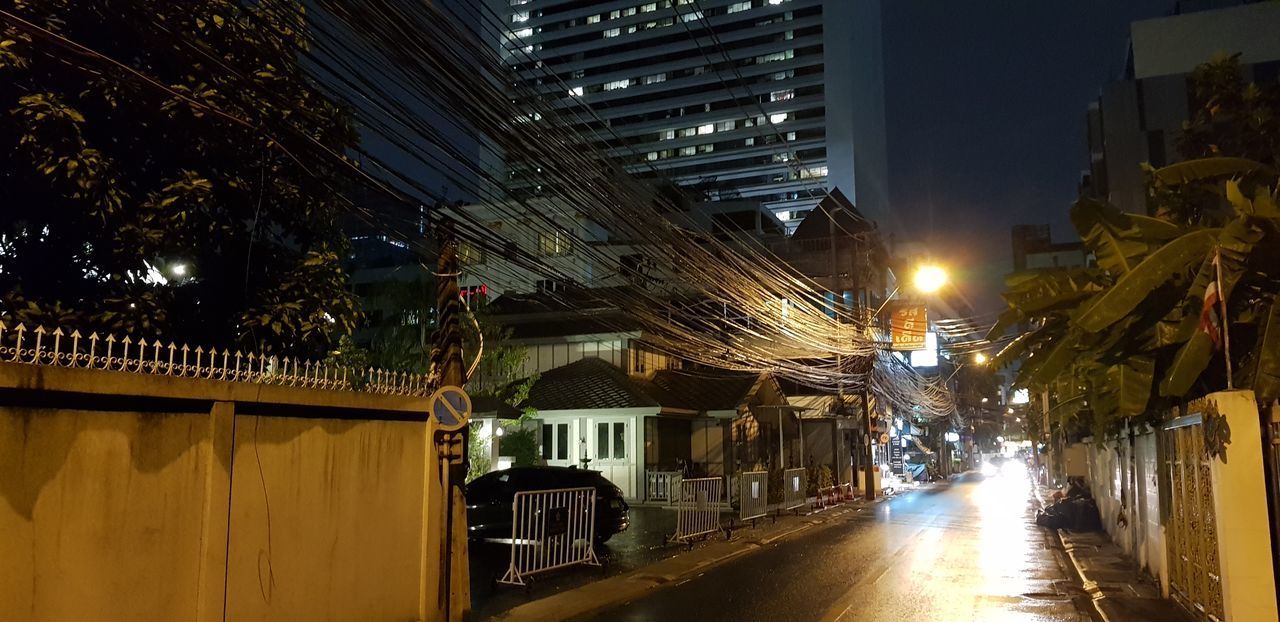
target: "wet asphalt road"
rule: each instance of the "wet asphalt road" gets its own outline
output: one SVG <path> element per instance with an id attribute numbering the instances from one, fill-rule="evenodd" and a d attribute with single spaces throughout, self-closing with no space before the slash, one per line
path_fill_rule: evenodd
<path id="1" fill-rule="evenodd" d="M 1087 603 L 1072 574 L 1054 553 L 1055 540 L 1048 531 L 1035 526 L 1030 485 L 1024 474 L 1014 473 L 985 478 L 973 473 L 953 483 L 907 493 L 796 537 L 712 569 L 699 576 L 593 617 L 602 621 L 854 621 L 1085 621 Z"/>

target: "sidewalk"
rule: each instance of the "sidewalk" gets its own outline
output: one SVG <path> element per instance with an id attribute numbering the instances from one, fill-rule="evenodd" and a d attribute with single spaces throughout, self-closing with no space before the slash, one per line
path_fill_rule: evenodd
<path id="1" fill-rule="evenodd" d="M 1054 529 L 1064 551 L 1079 575 L 1086 593 L 1090 595 L 1093 607 L 1104 622 L 1124 622 L 1140 620 L 1158 620 L 1162 622 L 1194 622 L 1194 618 L 1174 601 L 1162 597 L 1159 584 L 1137 566 L 1105 532 L 1071 532 L 1064 529 Z M 1042 506 L 1047 505 L 1043 488 L 1036 484 L 1036 495 Z"/>
<path id="2" fill-rule="evenodd" d="M 640 597 L 650 590 L 666 584 L 678 582 L 697 575 L 711 567 L 750 553 L 779 540 L 823 524 L 835 518 L 863 510 L 867 503 L 860 499 L 813 513 L 796 515 L 785 513 L 775 519 L 769 518 L 757 520 L 757 527 L 743 526 L 733 529 L 731 539 L 726 540 L 722 531 L 697 544 L 688 552 L 680 545 L 670 545 L 663 548 L 670 556 L 628 571 L 609 576 L 520 605 L 493 616 L 493 620 L 508 622 L 568 620 L 581 617 Z M 578 569 L 573 571 L 591 573 L 591 569 Z M 810 511 L 807 505 L 802 511 Z"/>

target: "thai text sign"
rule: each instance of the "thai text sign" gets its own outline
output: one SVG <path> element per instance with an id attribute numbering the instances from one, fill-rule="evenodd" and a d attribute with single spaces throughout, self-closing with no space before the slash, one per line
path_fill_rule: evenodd
<path id="1" fill-rule="evenodd" d="M 925 349 L 926 345 L 927 319 L 927 311 L 925 306 L 908 304 L 896 307 L 893 311 L 891 319 L 891 345 L 893 350 L 904 351 L 915 351 Z"/>

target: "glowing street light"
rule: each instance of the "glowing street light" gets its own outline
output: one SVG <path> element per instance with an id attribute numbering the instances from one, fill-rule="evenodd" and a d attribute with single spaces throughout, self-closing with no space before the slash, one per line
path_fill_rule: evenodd
<path id="1" fill-rule="evenodd" d="M 170 266 L 170 270 L 173 275 L 177 277 L 185 277 L 188 273 L 188 268 L 187 264 L 183 263 L 175 263 Z"/>
<path id="2" fill-rule="evenodd" d="M 974 354 L 973 360 L 974 364 L 979 365 L 983 365 L 987 363 L 989 359 L 984 353 L 980 352 Z"/>
<path id="3" fill-rule="evenodd" d="M 946 271 L 942 268 L 936 265 L 923 265 L 916 270 L 913 281 L 915 289 L 923 293 L 933 293 L 938 291 L 947 283 L 948 279 Z"/>

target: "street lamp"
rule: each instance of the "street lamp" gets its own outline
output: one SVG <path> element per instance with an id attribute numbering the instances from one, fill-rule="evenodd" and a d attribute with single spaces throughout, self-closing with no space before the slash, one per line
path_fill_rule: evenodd
<path id="1" fill-rule="evenodd" d="M 917 267 L 912 280 L 913 288 L 924 294 L 935 293 L 948 282 L 948 276 L 945 270 L 939 266 L 932 264 L 927 264 Z M 900 282 L 885 299 L 873 315 L 876 319 L 887 305 L 902 288 L 902 284 Z"/>
<path id="2" fill-rule="evenodd" d="M 923 265 L 917 269 L 913 280 L 915 288 L 922 293 L 933 293 L 939 290 L 947 283 L 948 277 L 946 271 L 942 268 L 936 265 Z"/>
<path id="3" fill-rule="evenodd" d="M 989 359 L 984 353 L 980 352 L 974 354 L 973 360 L 974 364 L 979 365 L 983 365 L 987 363 Z"/>

